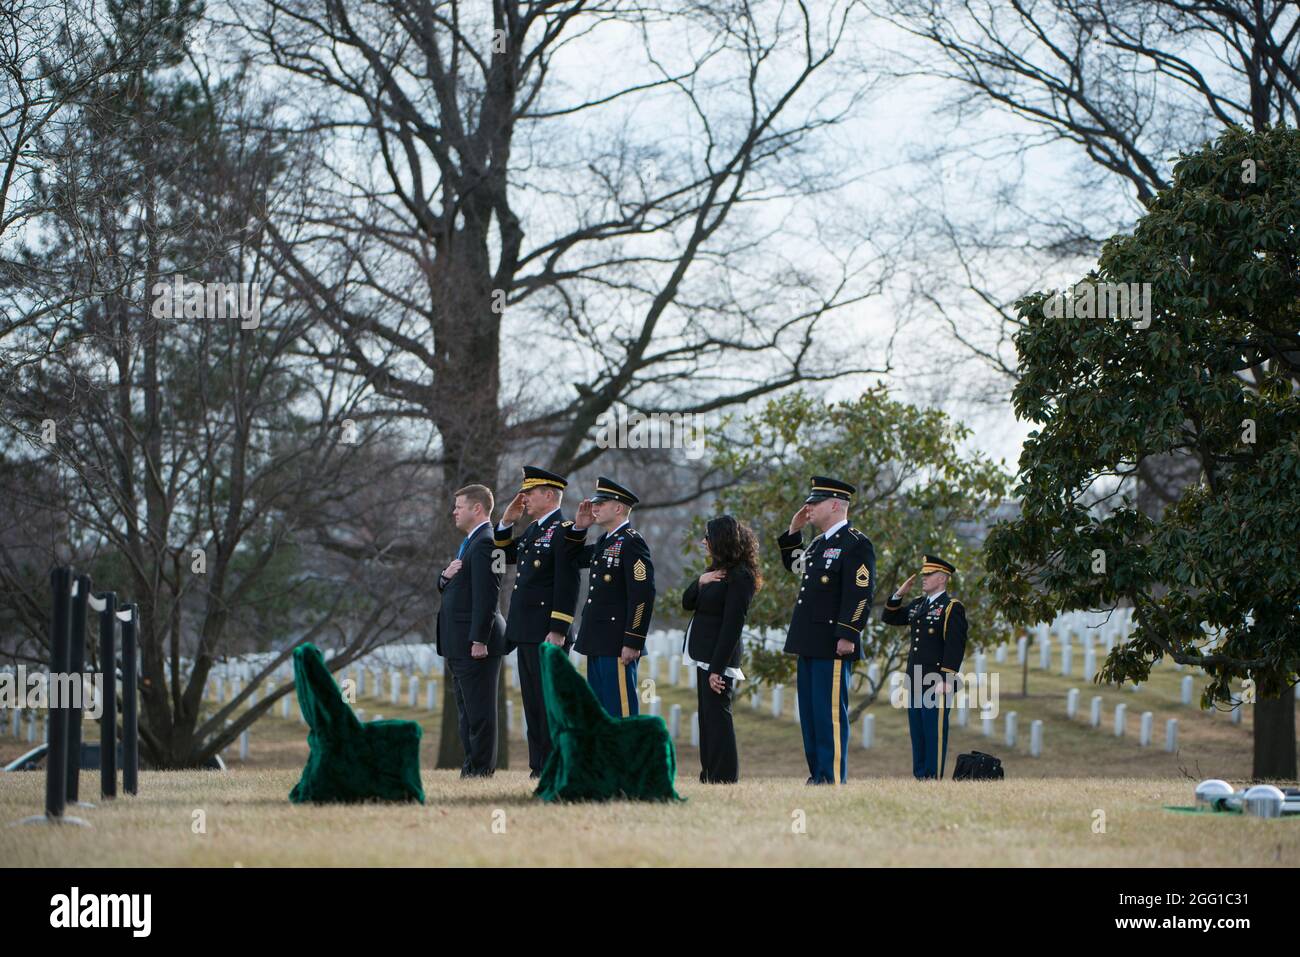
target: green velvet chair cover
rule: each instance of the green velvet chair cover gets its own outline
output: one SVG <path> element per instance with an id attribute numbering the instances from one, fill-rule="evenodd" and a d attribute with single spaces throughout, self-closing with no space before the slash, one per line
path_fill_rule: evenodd
<path id="1" fill-rule="evenodd" d="M 419 767 L 419 746 L 423 730 L 417 722 L 404 720 L 383 720 L 363 724 L 343 697 L 318 648 L 309 642 L 294 650 L 295 685 L 301 711 L 308 726 L 310 754 L 300 779 L 289 795 L 292 803 L 356 802 L 371 800 L 425 802 Z"/>
<path id="2" fill-rule="evenodd" d="M 614 718 L 608 715 L 583 677 L 574 668 L 563 650 L 544 642 L 540 647 L 542 687 L 552 746 L 534 794 L 545 801 L 607 800 L 621 798 L 644 800 L 682 800 L 674 791 L 675 751 L 662 717 L 648 715 Z"/>

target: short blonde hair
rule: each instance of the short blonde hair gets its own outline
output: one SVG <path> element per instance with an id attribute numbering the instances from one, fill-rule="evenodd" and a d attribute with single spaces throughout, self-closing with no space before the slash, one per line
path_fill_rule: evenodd
<path id="1" fill-rule="evenodd" d="M 494 499 L 493 492 L 486 486 L 479 484 L 470 484 L 455 491 L 455 498 L 464 497 L 468 502 L 480 504 L 483 508 L 485 513 L 490 516 L 494 507 Z"/>

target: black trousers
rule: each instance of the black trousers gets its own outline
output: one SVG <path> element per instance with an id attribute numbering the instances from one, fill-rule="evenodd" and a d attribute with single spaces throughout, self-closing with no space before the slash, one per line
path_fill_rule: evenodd
<path id="1" fill-rule="evenodd" d="M 527 737 L 530 770 L 534 776 L 539 775 L 550 753 L 551 744 L 543 697 L 540 664 L 540 644 L 518 644 L 516 648 L 517 662 L 522 699 L 527 728 Z"/>
<path id="2" fill-rule="evenodd" d="M 468 658 L 448 658 L 447 663 L 452 676 L 458 712 L 458 729 L 465 755 L 462 777 L 494 774 L 497 761 L 497 715 L 498 685 L 501 663 L 499 655 L 480 659 Z"/>
<path id="3" fill-rule="evenodd" d="M 715 693 L 709 686 L 709 672 L 700 667 L 697 671 L 697 696 L 700 730 L 701 783 L 735 783 L 738 779 L 738 755 L 733 721 L 734 679 L 723 675 L 726 686 L 724 693 Z"/>

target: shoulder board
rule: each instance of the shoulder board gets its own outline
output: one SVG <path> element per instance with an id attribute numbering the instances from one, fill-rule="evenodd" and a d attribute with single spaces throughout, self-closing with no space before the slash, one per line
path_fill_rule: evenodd
<path id="1" fill-rule="evenodd" d="M 625 532 L 630 535 L 639 538 L 641 537 L 638 531 L 633 528 L 625 528 Z"/>

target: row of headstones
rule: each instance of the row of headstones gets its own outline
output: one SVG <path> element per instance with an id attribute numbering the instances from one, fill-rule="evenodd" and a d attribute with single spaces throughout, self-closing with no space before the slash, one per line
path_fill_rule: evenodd
<path id="1" fill-rule="evenodd" d="M 1139 734 L 1139 746 L 1148 748 L 1152 743 L 1154 716 L 1153 712 L 1147 711 L 1141 715 Z M 1114 706 L 1112 727 L 1114 736 L 1123 738 L 1127 732 L 1127 704 L 1119 703 Z M 1166 719 L 1164 751 L 1172 753 L 1177 751 L 1178 728 L 1179 724 L 1178 719 Z M 1089 724 L 1093 728 L 1099 728 L 1102 724 L 1103 698 L 1095 695 L 1091 700 Z M 1067 695 L 1066 713 L 1068 718 L 1073 719 L 1078 715 L 1079 689 L 1070 689 Z M 1240 708 L 1234 710 L 1232 723 L 1240 723 Z"/>

